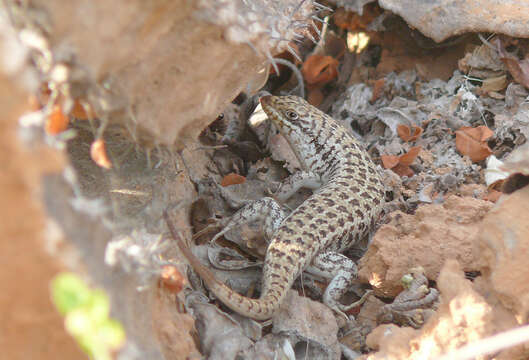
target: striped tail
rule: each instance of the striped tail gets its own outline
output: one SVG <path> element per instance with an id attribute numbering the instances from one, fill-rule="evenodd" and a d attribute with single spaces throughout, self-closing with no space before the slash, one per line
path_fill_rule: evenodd
<path id="1" fill-rule="evenodd" d="M 167 212 L 164 212 L 164 217 L 171 234 L 181 251 L 192 267 L 199 275 L 203 280 L 211 292 L 227 306 L 234 311 L 244 316 L 258 320 L 270 319 L 279 306 L 279 301 L 274 297 L 270 297 L 265 294 L 262 295 L 260 299 L 252 299 L 239 294 L 215 278 L 211 270 L 202 264 L 191 251 L 178 234 L 168 216 Z"/>

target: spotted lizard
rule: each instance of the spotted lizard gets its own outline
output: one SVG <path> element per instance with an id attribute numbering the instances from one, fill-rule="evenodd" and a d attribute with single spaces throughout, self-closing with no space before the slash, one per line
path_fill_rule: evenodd
<path id="1" fill-rule="evenodd" d="M 295 280 L 304 271 L 331 279 L 323 295 L 323 302 L 340 315 L 353 306 L 346 306 L 338 301 L 357 277 L 357 268 L 353 261 L 341 253 L 367 234 L 373 227 L 382 209 L 385 195 L 384 187 L 374 164 L 362 146 L 336 121 L 301 98 L 294 96 L 267 96 L 260 97 L 260 102 L 268 117 L 289 143 L 301 165 L 302 170 L 291 175 L 282 185 L 274 197 L 267 197 L 247 204 L 232 216 L 222 231 L 217 234 L 214 239 L 241 224 L 265 218 L 264 231 L 269 242 L 264 263 L 262 287 L 260 298 L 254 299 L 240 295 L 216 279 L 211 271 L 199 261 L 181 239 L 177 239 L 181 251 L 215 296 L 235 312 L 254 319 L 264 320 L 272 317 Z M 302 187 L 314 189 L 313 194 L 288 215 L 276 200 L 284 201 Z M 175 230 L 168 221 L 171 231 L 175 237 Z"/>

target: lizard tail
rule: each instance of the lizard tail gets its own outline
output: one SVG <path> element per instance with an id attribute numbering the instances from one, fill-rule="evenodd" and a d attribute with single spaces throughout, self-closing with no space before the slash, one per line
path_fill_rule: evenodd
<path id="1" fill-rule="evenodd" d="M 279 305 L 277 301 L 265 295 L 265 296 L 259 299 L 252 299 L 239 294 L 221 282 L 216 278 L 210 269 L 203 265 L 184 242 L 177 232 L 169 218 L 167 212 L 164 212 L 164 217 L 172 236 L 177 243 L 179 248 L 192 267 L 203 280 L 211 292 L 224 304 L 234 311 L 242 315 L 258 320 L 265 320 L 271 318 L 273 314 Z"/>

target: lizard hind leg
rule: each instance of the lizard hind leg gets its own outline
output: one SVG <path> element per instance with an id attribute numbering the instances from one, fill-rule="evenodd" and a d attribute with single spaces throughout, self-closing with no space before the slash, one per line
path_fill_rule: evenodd
<path id="1" fill-rule="evenodd" d="M 231 217 L 222 230 L 213 237 L 212 242 L 216 241 L 220 237 L 229 231 L 243 225 L 257 221 L 262 221 L 264 234 L 267 241 L 270 240 L 275 232 L 279 227 L 287 215 L 286 211 L 272 198 L 268 197 L 263 197 L 265 198 L 250 202 L 244 206 Z"/>
<path id="2" fill-rule="evenodd" d="M 336 252 L 326 252 L 316 255 L 307 269 L 309 273 L 323 277 L 331 280 L 326 289 L 323 296 L 323 302 L 337 313 L 347 319 L 347 315 L 344 312 L 364 302 L 371 292 L 368 292 L 358 301 L 348 305 L 344 305 L 339 301 L 357 277 L 357 266 L 353 261 L 344 255 Z"/>

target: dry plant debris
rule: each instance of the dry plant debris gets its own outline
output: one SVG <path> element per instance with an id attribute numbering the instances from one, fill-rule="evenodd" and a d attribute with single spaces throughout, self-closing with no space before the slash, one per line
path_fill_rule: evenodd
<path id="1" fill-rule="evenodd" d="M 487 140 L 494 135 L 494 132 L 485 126 L 479 126 L 475 128 L 467 127 L 462 127 L 456 131 L 456 147 L 461 154 L 469 156 L 473 162 L 478 162 L 487 158 L 492 152 L 487 143 Z"/>

